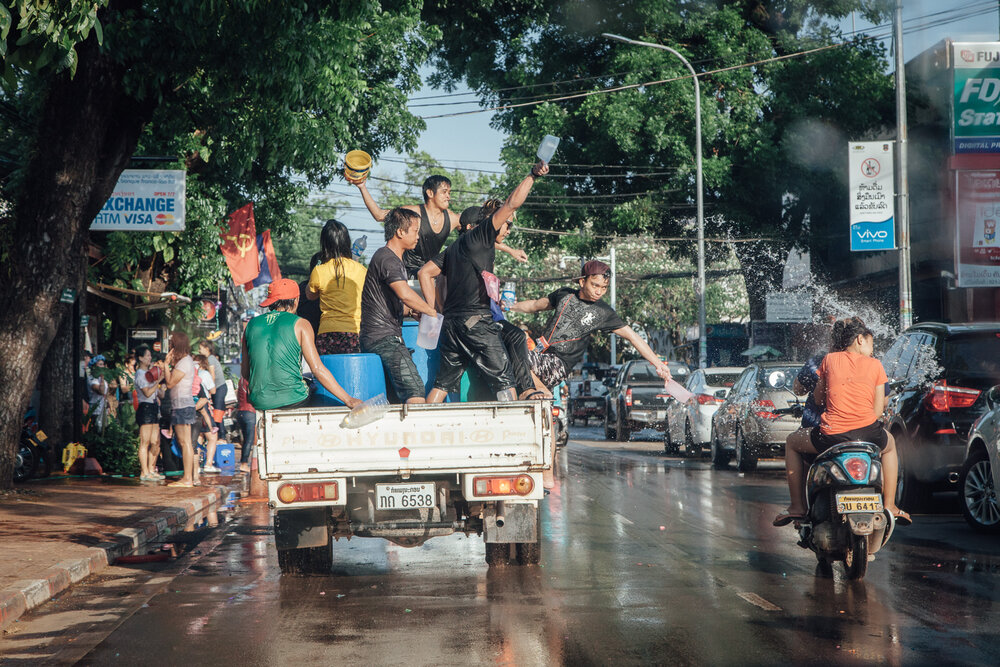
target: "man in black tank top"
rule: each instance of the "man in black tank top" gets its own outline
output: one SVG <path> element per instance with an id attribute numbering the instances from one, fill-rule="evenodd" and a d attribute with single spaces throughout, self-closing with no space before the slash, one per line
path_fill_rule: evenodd
<path id="1" fill-rule="evenodd" d="M 419 214 L 421 219 L 417 246 L 412 250 L 407 251 L 403 259 L 408 278 L 416 280 L 418 271 L 425 263 L 438 255 L 451 232 L 459 227 L 459 215 L 450 211 L 451 193 L 451 182 L 446 176 L 432 175 L 425 180 L 422 186 L 424 205 L 409 205 L 401 207 Z M 367 189 L 364 180 L 354 184 L 358 187 L 366 206 L 376 221 L 382 221 L 389 211 L 378 206 Z M 495 249 L 507 253 L 520 262 L 527 262 L 527 254 L 522 250 L 511 248 L 502 243 L 497 243 Z"/>

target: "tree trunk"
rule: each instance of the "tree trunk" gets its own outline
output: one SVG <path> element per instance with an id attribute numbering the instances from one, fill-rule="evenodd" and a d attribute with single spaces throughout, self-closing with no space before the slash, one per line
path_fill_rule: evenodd
<path id="1" fill-rule="evenodd" d="M 766 317 L 766 293 L 781 289 L 783 271 L 789 248 L 772 243 L 758 242 L 747 243 L 734 243 L 734 248 L 741 265 L 741 272 L 744 278 L 748 296 L 751 321 L 764 321 Z"/>
<path id="2" fill-rule="evenodd" d="M 40 380 L 39 425 L 49 438 L 54 448 L 60 447 L 73 439 L 73 410 L 80 410 L 79 406 L 74 404 L 74 387 L 77 381 L 78 364 L 79 360 L 74 360 L 72 335 L 79 334 L 78 323 L 73 322 L 73 305 L 59 303 L 56 310 L 61 312 L 56 317 L 61 320 L 54 339 L 45 356 L 42 366 Z M 84 298 L 78 294 L 77 298 Z"/>
<path id="3" fill-rule="evenodd" d="M 5 393 L 0 405 L 0 488 L 11 487 L 14 454 L 22 420 L 45 355 L 63 317 L 59 298 L 62 290 L 69 287 L 80 293 L 85 289 L 85 273 L 81 259 L 86 252 L 86 235 L 90 224 L 110 194 L 134 150 L 143 124 L 149 119 L 155 104 L 152 100 L 140 103 L 126 95 L 123 85 L 124 68 L 102 54 L 93 36 L 78 47 L 79 65 L 74 79 L 65 73 L 53 76 L 38 122 L 35 146 L 26 166 L 24 184 L 14 208 L 9 276 L 0 297 L 0 385 Z"/>

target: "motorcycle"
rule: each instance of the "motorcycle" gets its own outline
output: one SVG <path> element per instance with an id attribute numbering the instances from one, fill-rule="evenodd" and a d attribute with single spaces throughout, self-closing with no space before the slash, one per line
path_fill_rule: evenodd
<path id="1" fill-rule="evenodd" d="M 18 482 L 23 482 L 34 477 L 47 477 L 53 469 L 53 454 L 47 438 L 43 432 L 34 430 L 31 418 L 25 420 L 15 455 L 13 481 Z"/>
<path id="2" fill-rule="evenodd" d="M 882 492 L 882 469 L 879 448 L 871 442 L 851 441 L 838 444 L 816 455 L 808 470 L 806 478 L 807 514 L 805 519 L 794 521 L 799 535 L 798 546 L 813 551 L 817 557 L 817 575 L 832 577 L 832 562 L 843 562 L 848 579 L 859 580 L 866 575 L 868 564 L 891 537 L 895 524 L 893 515 L 884 508 Z M 787 408 L 774 411 L 801 416 L 803 406 L 798 403 Z M 784 382 L 783 376 L 774 380 Z"/>

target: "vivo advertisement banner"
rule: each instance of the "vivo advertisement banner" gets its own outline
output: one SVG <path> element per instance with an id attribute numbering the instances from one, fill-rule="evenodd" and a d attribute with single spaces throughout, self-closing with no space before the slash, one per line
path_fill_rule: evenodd
<path id="1" fill-rule="evenodd" d="M 182 170 L 135 170 L 129 169 L 122 172 L 114 191 L 90 227 L 91 231 L 109 231 L 118 230 L 163 232 L 170 231 L 183 231 L 185 227 L 185 196 L 186 172 Z"/>
<path id="2" fill-rule="evenodd" d="M 952 129 L 954 153 L 1000 153 L 1000 60 L 1000 43 L 994 42 L 978 43 L 954 42 L 952 55 L 954 88 Z"/>
<path id="3" fill-rule="evenodd" d="M 849 142 L 850 247 L 851 251 L 875 251 L 895 249 L 894 208 L 893 141 L 875 142 Z"/>
<path id="4" fill-rule="evenodd" d="M 1000 170 L 956 171 L 956 269 L 955 274 L 958 287 L 1000 287 L 1000 244 L 997 237 L 997 223 L 1000 218 Z"/>

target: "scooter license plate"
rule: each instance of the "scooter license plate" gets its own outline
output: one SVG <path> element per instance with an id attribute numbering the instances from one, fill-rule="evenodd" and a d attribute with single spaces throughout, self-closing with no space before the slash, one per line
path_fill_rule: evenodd
<path id="1" fill-rule="evenodd" d="M 836 495 L 837 509 L 840 514 L 855 513 L 862 513 L 883 512 L 883 502 L 880 494 L 868 494 L 838 493 Z"/>

